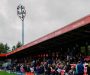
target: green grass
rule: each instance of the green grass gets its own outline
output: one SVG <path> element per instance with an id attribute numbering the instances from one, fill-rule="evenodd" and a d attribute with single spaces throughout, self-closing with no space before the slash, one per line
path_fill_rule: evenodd
<path id="1" fill-rule="evenodd" d="M 4 71 L 0 71 L 0 75 L 15 75 L 17 74 L 9 73 Z"/>

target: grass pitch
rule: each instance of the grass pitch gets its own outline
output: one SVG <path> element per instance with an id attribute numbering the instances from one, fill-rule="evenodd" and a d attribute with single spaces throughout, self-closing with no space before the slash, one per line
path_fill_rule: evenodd
<path id="1" fill-rule="evenodd" d="M 0 75 L 15 75 L 17 74 L 9 73 L 4 71 L 0 71 Z"/>

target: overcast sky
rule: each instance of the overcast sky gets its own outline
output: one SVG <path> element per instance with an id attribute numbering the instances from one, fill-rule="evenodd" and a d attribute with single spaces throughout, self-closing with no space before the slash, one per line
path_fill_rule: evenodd
<path id="1" fill-rule="evenodd" d="M 39 38 L 60 28 L 67 25 L 68 24 L 69 24 L 74 21 L 79 19 L 89 14 L 90 12 L 90 0 L 1 0 L 0 3 L 0 42 L 7 43 L 11 46 L 16 44 L 19 41 L 21 41 L 21 29 L 22 23 L 20 19 L 17 15 L 17 6 L 20 4 L 24 5 L 26 9 L 26 14 L 27 12 L 24 23 L 25 27 L 25 44 L 26 44 Z"/>

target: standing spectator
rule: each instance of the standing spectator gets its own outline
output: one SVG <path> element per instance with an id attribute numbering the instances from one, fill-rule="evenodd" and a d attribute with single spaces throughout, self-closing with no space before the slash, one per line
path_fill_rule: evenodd
<path id="1" fill-rule="evenodd" d="M 90 63 L 89 61 L 87 68 L 87 74 L 90 75 Z"/>
<path id="2" fill-rule="evenodd" d="M 46 70 L 46 75 L 50 75 L 51 73 L 51 65 L 49 63 L 48 66 Z"/>
<path id="3" fill-rule="evenodd" d="M 25 70 L 23 65 L 21 65 L 20 68 L 21 75 L 24 75 Z"/>
<path id="4" fill-rule="evenodd" d="M 81 64 L 80 60 L 76 66 L 77 75 L 83 75 L 84 73 L 84 67 L 82 62 Z"/>
<path id="5" fill-rule="evenodd" d="M 16 71 L 19 72 L 20 72 L 20 67 L 19 63 L 16 67 Z"/>
<path id="6" fill-rule="evenodd" d="M 66 74 L 68 74 L 71 69 L 71 66 L 69 62 L 67 62 L 65 69 Z"/>

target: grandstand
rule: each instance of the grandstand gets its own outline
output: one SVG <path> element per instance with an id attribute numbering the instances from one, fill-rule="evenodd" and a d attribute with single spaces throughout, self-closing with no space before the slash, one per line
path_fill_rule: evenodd
<path id="1" fill-rule="evenodd" d="M 51 33 L 44 36 L 34 41 L 22 46 L 23 47 L 17 48 L 17 49 L 10 52 L 6 54 L 2 54 L 1 53 L 0 58 L 15 59 L 19 59 L 18 60 L 22 58 L 27 58 L 31 59 L 35 58 L 34 59 L 40 58 L 44 59 L 43 58 L 47 59 L 48 58 L 58 58 L 62 56 L 64 59 L 63 55 L 67 55 L 65 54 L 69 52 L 72 53 L 70 54 L 74 56 L 79 54 L 79 53 L 83 54 L 84 57 L 88 56 L 87 57 L 87 59 L 90 55 L 90 15 L 87 16 L 72 23 Z"/>

